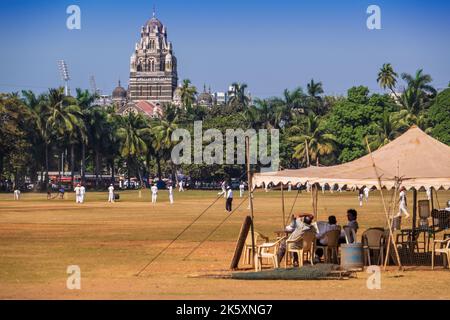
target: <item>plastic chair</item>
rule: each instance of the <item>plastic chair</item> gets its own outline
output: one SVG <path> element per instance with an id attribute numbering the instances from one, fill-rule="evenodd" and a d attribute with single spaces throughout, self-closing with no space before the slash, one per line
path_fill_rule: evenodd
<path id="1" fill-rule="evenodd" d="M 325 233 L 324 237 L 325 236 L 327 240 L 327 244 L 326 246 L 322 245 L 317 245 L 316 248 L 320 248 L 323 250 L 324 254 L 324 261 L 327 263 L 331 262 L 330 261 L 329 257 L 330 257 L 329 253 L 331 252 L 331 257 L 333 262 L 338 263 L 338 254 L 339 240 L 341 232 L 340 228 L 336 230 L 331 230 Z"/>
<path id="2" fill-rule="evenodd" d="M 370 228 L 364 232 L 362 236 L 363 248 L 365 252 L 365 259 L 366 265 L 372 265 L 371 261 L 370 252 L 373 251 L 379 251 L 379 265 L 384 261 L 384 237 L 385 231 L 381 228 Z"/>
<path id="3" fill-rule="evenodd" d="M 357 239 L 356 233 L 355 229 L 348 226 L 344 226 L 343 229 L 345 237 L 346 243 L 347 244 L 349 244 L 356 243 Z"/>
<path id="4" fill-rule="evenodd" d="M 265 243 L 257 247 L 257 252 L 255 255 L 255 270 L 259 272 L 262 268 L 262 259 L 265 258 L 272 260 L 274 267 L 275 268 L 279 268 L 278 259 L 278 253 L 279 247 L 281 243 L 285 238 L 286 237 L 283 237 L 272 243 Z"/>
<path id="5" fill-rule="evenodd" d="M 434 240 L 432 248 L 432 271 L 434 268 L 435 253 L 438 253 L 446 255 L 447 261 L 447 267 L 449 267 L 450 269 L 450 238 L 446 238 L 448 239 L 440 240 Z M 436 244 L 440 244 L 440 248 L 436 249 Z"/>
<path id="6" fill-rule="evenodd" d="M 289 253 L 297 253 L 299 258 L 299 265 L 302 267 L 305 253 L 310 262 L 312 266 L 313 264 L 315 248 L 315 233 L 312 231 L 305 231 L 301 239 L 295 241 L 291 241 L 287 240 L 286 243 L 285 266 L 287 268 L 289 257 Z M 299 245 L 295 248 L 295 244 Z"/>
<path id="7" fill-rule="evenodd" d="M 253 252 L 252 241 L 251 232 L 249 232 L 246 239 L 244 247 L 244 255 L 243 259 L 247 264 L 251 264 L 251 257 L 253 256 Z M 255 231 L 254 233 L 255 235 L 255 246 L 257 246 L 259 241 L 260 242 L 269 242 L 269 238 L 260 233 Z"/>

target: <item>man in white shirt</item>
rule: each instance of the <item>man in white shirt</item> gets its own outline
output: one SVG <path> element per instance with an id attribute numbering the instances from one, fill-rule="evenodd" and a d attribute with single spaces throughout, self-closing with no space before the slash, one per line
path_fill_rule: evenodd
<path id="1" fill-rule="evenodd" d="M 75 195 L 76 203 L 81 203 L 81 187 L 79 183 L 75 188 L 74 191 L 75 191 Z"/>
<path id="2" fill-rule="evenodd" d="M 364 189 L 365 201 L 368 202 L 370 189 L 366 186 Z"/>
<path id="3" fill-rule="evenodd" d="M 231 212 L 232 212 L 232 206 L 233 196 L 233 192 L 230 186 L 227 187 L 226 198 L 226 211 Z"/>
<path id="4" fill-rule="evenodd" d="M 240 198 L 242 198 L 244 196 L 245 188 L 244 182 L 241 182 L 239 187 L 240 193 Z"/>
<path id="5" fill-rule="evenodd" d="M 84 203 L 85 196 L 86 190 L 83 184 L 82 186 L 81 184 L 80 189 L 80 197 L 81 203 Z"/>
<path id="6" fill-rule="evenodd" d="M 179 192 L 184 192 L 184 190 L 183 186 L 184 182 L 181 180 L 179 183 Z"/>
<path id="7" fill-rule="evenodd" d="M 170 204 L 173 204 L 174 202 L 173 189 L 172 185 L 170 185 L 168 186 L 169 198 Z"/>
<path id="8" fill-rule="evenodd" d="M 108 202 L 113 203 L 115 202 L 114 192 L 114 188 L 113 184 L 110 184 L 109 188 L 108 186 Z"/>
<path id="9" fill-rule="evenodd" d="M 407 210 L 407 206 L 406 189 L 405 187 L 401 187 L 399 195 L 399 209 L 398 213 L 393 217 L 399 217 L 403 214 L 401 213 L 405 214 L 405 217 L 408 218 L 410 216 Z"/>
<path id="10" fill-rule="evenodd" d="M 221 186 L 222 192 L 218 194 L 224 194 L 224 198 L 228 197 L 227 196 L 227 187 L 225 179 L 221 184 Z"/>
<path id="11" fill-rule="evenodd" d="M 14 190 L 14 200 L 20 200 L 20 197 L 21 193 L 19 189 L 15 189 L 17 190 Z"/>
<path id="12" fill-rule="evenodd" d="M 288 184 L 288 192 L 291 192 L 292 188 L 292 185 L 290 181 Z"/>
<path id="13" fill-rule="evenodd" d="M 152 198 L 152 203 L 155 204 L 156 204 L 157 200 L 157 197 L 158 189 L 155 183 L 151 188 Z"/>

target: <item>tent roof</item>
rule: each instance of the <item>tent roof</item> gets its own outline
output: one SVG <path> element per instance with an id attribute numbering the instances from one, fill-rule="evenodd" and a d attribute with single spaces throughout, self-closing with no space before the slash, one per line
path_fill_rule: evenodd
<path id="1" fill-rule="evenodd" d="M 414 188 L 429 187 L 450 189 L 450 147 L 429 136 L 417 127 L 413 126 L 406 132 L 395 140 L 373 152 L 372 153 L 378 172 L 381 177 L 382 186 L 389 189 L 393 187 L 399 177 L 402 183 L 407 189 Z M 378 187 L 378 183 L 370 154 L 344 164 L 327 167 L 310 167 L 302 169 L 281 171 L 256 174 L 253 179 L 254 186 L 259 186 L 270 183 L 278 184 L 282 183 L 303 184 L 307 182 L 312 183 L 344 186 L 351 187 L 359 187 L 363 186 Z"/>

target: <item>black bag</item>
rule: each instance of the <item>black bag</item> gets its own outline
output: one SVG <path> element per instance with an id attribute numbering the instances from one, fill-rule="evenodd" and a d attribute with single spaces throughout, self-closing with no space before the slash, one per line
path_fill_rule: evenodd
<path id="1" fill-rule="evenodd" d="M 120 198 L 120 195 L 117 193 L 114 194 L 114 199 L 117 200 L 121 199 Z"/>

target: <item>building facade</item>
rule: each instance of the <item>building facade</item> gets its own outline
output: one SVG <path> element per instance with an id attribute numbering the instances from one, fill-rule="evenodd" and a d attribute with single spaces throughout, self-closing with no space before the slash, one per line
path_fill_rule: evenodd
<path id="1" fill-rule="evenodd" d="M 155 105 L 172 101 L 178 83 L 177 66 L 177 60 L 173 53 L 172 43 L 167 40 L 167 28 L 154 15 L 141 29 L 141 36 L 139 42 L 136 43 L 135 50 L 130 60 L 130 76 L 128 92 L 130 102 L 147 101 Z"/>

